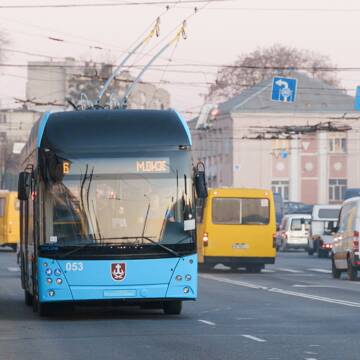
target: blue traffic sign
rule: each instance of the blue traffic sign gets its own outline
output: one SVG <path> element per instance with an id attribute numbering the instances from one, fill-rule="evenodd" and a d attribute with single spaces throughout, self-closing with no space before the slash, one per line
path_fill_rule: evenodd
<path id="1" fill-rule="evenodd" d="M 355 110 L 360 111 L 360 87 L 359 85 L 356 89 L 355 102 Z"/>
<path id="2" fill-rule="evenodd" d="M 274 77 L 273 79 L 271 100 L 281 102 L 294 102 L 295 100 L 297 89 L 297 79 L 292 78 L 278 77 Z"/>

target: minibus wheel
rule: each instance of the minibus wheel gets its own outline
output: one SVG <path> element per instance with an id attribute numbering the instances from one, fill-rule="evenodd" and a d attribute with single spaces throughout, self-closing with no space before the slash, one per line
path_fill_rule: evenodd
<path id="1" fill-rule="evenodd" d="M 262 268 L 262 265 L 251 265 L 246 267 L 246 271 L 252 273 L 260 273 Z"/>
<path id="2" fill-rule="evenodd" d="M 182 301 L 166 301 L 168 302 L 164 302 L 163 309 L 164 313 L 167 315 L 178 315 L 181 313 L 182 309 Z"/>
<path id="3" fill-rule="evenodd" d="M 198 266 L 199 273 L 200 272 L 207 272 L 213 269 L 213 265 L 203 263 L 199 263 Z"/>

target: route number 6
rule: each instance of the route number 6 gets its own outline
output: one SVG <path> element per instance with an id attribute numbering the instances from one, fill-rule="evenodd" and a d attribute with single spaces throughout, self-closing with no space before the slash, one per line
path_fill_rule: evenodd
<path id="1" fill-rule="evenodd" d="M 70 272 L 71 271 L 83 271 L 84 267 L 82 262 L 67 262 L 65 265 L 65 267 L 66 271 Z"/>

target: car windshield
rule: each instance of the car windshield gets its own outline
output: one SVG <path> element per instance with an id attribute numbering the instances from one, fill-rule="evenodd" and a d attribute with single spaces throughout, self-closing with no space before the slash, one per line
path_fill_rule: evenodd
<path id="1" fill-rule="evenodd" d="M 63 165 L 64 176 L 61 182 L 51 183 L 46 194 L 48 198 L 46 212 L 48 218 L 46 242 L 60 245 L 107 244 L 130 244 L 146 242 L 145 238 L 165 244 L 188 243 L 193 241 L 192 227 L 187 225 L 187 231 L 184 230 L 184 220 L 191 223 L 193 215 L 191 188 L 192 190 L 191 177 L 187 168 L 185 158 L 170 159 L 169 157 L 130 157 L 126 158 L 109 158 L 67 159 Z"/>

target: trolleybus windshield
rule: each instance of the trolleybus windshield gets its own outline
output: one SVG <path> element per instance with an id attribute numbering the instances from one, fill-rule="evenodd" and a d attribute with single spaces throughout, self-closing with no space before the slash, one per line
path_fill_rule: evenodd
<path id="1" fill-rule="evenodd" d="M 50 182 L 47 187 L 45 198 L 46 236 L 46 243 L 60 246 L 107 245 L 124 245 L 129 246 L 143 244 L 154 246 L 154 241 L 176 248 L 176 244 L 194 244 L 193 229 L 189 224 L 193 219 L 193 205 L 191 175 L 185 158 L 188 154 L 181 154 L 185 156 L 183 161 L 177 157 L 176 161 L 170 161 L 169 157 L 160 157 L 94 158 L 71 158 L 63 161 L 63 179 L 59 182 Z"/>

